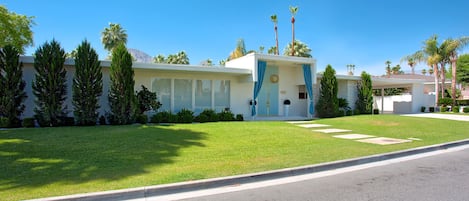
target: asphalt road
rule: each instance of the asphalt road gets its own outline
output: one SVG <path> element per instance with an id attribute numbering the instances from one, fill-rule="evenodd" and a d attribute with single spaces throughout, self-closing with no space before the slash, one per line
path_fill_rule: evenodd
<path id="1" fill-rule="evenodd" d="M 348 172 L 335 175 L 305 180 L 297 182 L 258 188 L 228 193 L 218 194 L 202 197 L 198 197 L 186 200 L 190 201 L 235 200 L 283 200 L 293 201 L 316 200 L 387 200 L 456 200 L 465 201 L 469 200 L 469 149 L 466 149 L 457 151 L 391 164 Z"/>

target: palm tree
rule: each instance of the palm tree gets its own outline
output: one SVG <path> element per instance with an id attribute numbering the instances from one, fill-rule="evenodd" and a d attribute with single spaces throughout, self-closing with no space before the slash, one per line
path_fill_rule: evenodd
<path id="1" fill-rule="evenodd" d="M 311 50 L 308 46 L 308 45 L 298 40 L 296 40 L 295 43 L 288 44 L 286 48 L 285 46 L 284 52 L 284 55 L 288 55 L 300 57 L 304 57 L 311 58 L 312 56 L 311 54 Z M 294 45 L 294 50 L 291 46 L 295 44 L 297 45 L 295 47 Z"/>
<path id="2" fill-rule="evenodd" d="M 126 44 L 127 40 L 127 36 L 126 31 L 122 28 L 120 24 L 109 23 L 109 27 L 106 27 L 102 33 L 101 34 L 101 40 L 104 46 L 104 48 L 110 52 L 119 44 L 121 43 Z"/>
<path id="3" fill-rule="evenodd" d="M 428 71 L 429 74 L 432 75 L 433 75 L 434 72 L 432 68 L 431 67 Z"/>
<path id="4" fill-rule="evenodd" d="M 160 54 L 159 54 L 153 58 L 153 62 L 156 63 L 166 63 L 166 60 L 164 55 Z"/>
<path id="5" fill-rule="evenodd" d="M 387 60 L 385 63 L 386 67 L 385 66 L 386 74 L 388 77 L 391 75 L 392 71 L 392 69 L 390 65 L 391 65 L 391 61 Z"/>
<path id="6" fill-rule="evenodd" d="M 269 48 L 267 52 L 269 54 L 274 54 L 274 56 L 277 52 L 277 48 L 274 46 L 273 46 Z"/>
<path id="7" fill-rule="evenodd" d="M 177 57 L 177 64 L 189 64 L 189 59 L 186 53 L 184 52 L 186 51 L 181 51 L 177 54 L 176 59 Z"/>
<path id="8" fill-rule="evenodd" d="M 422 69 L 421 73 L 424 75 L 426 75 L 427 72 L 426 69 Z"/>
<path id="9" fill-rule="evenodd" d="M 276 52 L 273 54 L 278 55 L 279 55 L 278 48 L 279 50 L 278 45 L 278 30 L 277 23 L 278 25 L 277 15 L 275 14 L 271 16 L 271 20 L 274 24 L 275 37 L 276 43 Z"/>
<path id="10" fill-rule="evenodd" d="M 424 54 L 423 56 L 422 52 L 419 51 L 413 54 L 409 55 L 408 55 L 402 58 L 401 61 L 402 62 L 406 61 L 407 63 L 411 68 L 412 75 L 413 74 L 415 74 L 415 65 L 416 65 L 421 62 L 424 61 Z"/>
<path id="11" fill-rule="evenodd" d="M 295 20 L 295 16 L 298 10 L 298 6 L 290 6 L 289 9 L 292 16 L 291 18 L 292 28 L 292 47 L 294 47 L 290 49 L 292 49 L 291 56 L 294 56 L 295 54 L 295 31 L 294 26 Z"/>
<path id="12" fill-rule="evenodd" d="M 396 66 L 392 68 L 392 74 L 395 75 L 402 73 L 401 72 L 401 68 L 399 64 L 396 65 Z"/>
<path id="13" fill-rule="evenodd" d="M 460 50 L 464 48 L 469 42 L 469 37 L 463 37 L 456 39 L 452 39 L 450 38 L 444 41 L 447 43 L 446 49 L 447 55 L 448 55 L 451 67 L 452 78 L 451 85 L 451 94 L 453 102 L 452 101 L 452 105 L 453 107 L 456 103 L 456 79 L 457 75 L 456 73 L 457 71 L 456 64 L 458 57 L 458 50 Z"/>
<path id="14" fill-rule="evenodd" d="M 237 45 L 235 49 L 230 54 L 228 60 L 230 60 L 238 58 L 243 56 L 247 54 L 245 47 L 244 39 L 239 39 L 237 43 Z"/>
<path id="15" fill-rule="evenodd" d="M 438 77 L 439 79 L 439 73 L 438 64 L 441 59 L 441 57 L 439 54 L 439 47 L 436 34 L 427 39 L 424 43 L 423 51 L 425 54 L 427 59 L 427 65 L 433 68 L 432 71 L 434 76 L 435 86 L 435 107 L 438 103 L 439 99 L 439 82 Z"/>

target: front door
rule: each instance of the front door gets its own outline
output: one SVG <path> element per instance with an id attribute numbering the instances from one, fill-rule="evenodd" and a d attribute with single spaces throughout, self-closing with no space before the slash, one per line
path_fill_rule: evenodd
<path id="1" fill-rule="evenodd" d="M 267 66 L 266 69 L 263 82 L 258 98 L 258 116 L 278 116 L 279 112 L 278 113 L 279 103 L 279 86 L 278 82 L 279 80 L 278 71 L 279 71 L 277 66 Z"/>

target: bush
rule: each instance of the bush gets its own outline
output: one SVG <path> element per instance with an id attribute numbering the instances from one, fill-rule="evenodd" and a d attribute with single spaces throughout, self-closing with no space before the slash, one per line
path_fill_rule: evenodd
<path id="1" fill-rule="evenodd" d="M 36 127 L 35 126 L 35 122 L 34 124 L 35 119 L 33 118 L 24 118 L 23 121 L 23 127 L 30 128 Z"/>
<path id="2" fill-rule="evenodd" d="M 229 110 L 225 110 L 217 114 L 218 116 L 218 120 L 221 121 L 231 121 L 235 120 L 235 117 L 233 113 Z"/>
<path id="3" fill-rule="evenodd" d="M 468 106 L 469 104 L 469 100 L 456 100 L 456 104 L 462 106 Z"/>
<path id="4" fill-rule="evenodd" d="M 60 117 L 60 125 L 63 126 L 73 126 L 75 125 L 75 121 L 74 117 L 70 117 L 64 116 L 62 117 Z"/>
<path id="5" fill-rule="evenodd" d="M 236 117 L 236 121 L 244 121 L 244 118 L 242 114 L 237 114 Z"/>
<path id="6" fill-rule="evenodd" d="M 445 106 L 441 106 L 439 108 L 441 113 L 442 112 L 447 112 L 448 110 L 449 109 Z"/>
<path id="7" fill-rule="evenodd" d="M 101 115 L 99 118 L 99 124 L 102 125 L 106 125 L 106 117 L 105 119 L 104 115 Z"/>
<path id="8" fill-rule="evenodd" d="M 168 111 L 164 111 L 156 114 L 151 118 L 150 122 L 153 123 L 177 123 L 178 121 L 178 116 Z"/>
<path id="9" fill-rule="evenodd" d="M 435 111 L 435 107 L 429 107 L 429 112 L 434 112 Z"/>
<path id="10" fill-rule="evenodd" d="M 452 104 L 452 99 L 450 98 L 440 98 L 438 101 L 438 105 L 443 106 L 453 105 Z"/>
<path id="11" fill-rule="evenodd" d="M 351 110 L 346 110 L 346 116 L 352 116 L 353 115 L 353 111 Z"/>
<path id="12" fill-rule="evenodd" d="M 469 107 L 465 107 L 464 109 L 463 107 L 463 112 L 465 113 L 469 113 Z"/>
<path id="13" fill-rule="evenodd" d="M 148 123 L 148 119 L 147 115 L 143 114 L 139 114 L 141 115 L 137 115 L 136 120 L 137 123 L 144 124 Z"/>
<path id="14" fill-rule="evenodd" d="M 336 116 L 337 117 L 341 117 L 345 116 L 345 111 L 340 109 L 338 111 L 337 109 Z"/>
<path id="15" fill-rule="evenodd" d="M 196 120 L 201 123 L 208 122 L 216 122 L 220 119 L 218 119 L 218 115 L 214 110 L 210 109 L 205 109 L 204 111 L 200 113 Z"/>
<path id="16" fill-rule="evenodd" d="M 373 114 L 379 114 L 379 109 L 373 109 Z"/>
<path id="17" fill-rule="evenodd" d="M 192 123 L 194 119 L 194 115 L 192 114 L 194 114 L 191 110 L 185 109 L 183 109 L 177 113 L 177 118 L 178 118 L 177 122 L 180 123 Z"/>
<path id="18" fill-rule="evenodd" d="M 9 119 L 6 117 L 0 117 L 0 128 L 5 128 L 9 127 Z"/>
<path id="19" fill-rule="evenodd" d="M 426 108 L 427 107 L 422 106 L 420 111 L 423 113 L 424 111 L 425 113 Z"/>
<path id="20" fill-rule="evenodd" d="M 455 106 L 452 108 L 452 112 L 455 113 L 459 113 L 459 108 L 460 110 L 459 106 Z"/>
<path id="21" fill-rule="evenodd" d="M 354 111 L 353 109 L 353 115 L 360 115 L 360 110 L 359 109 L 355 109 Z"/>

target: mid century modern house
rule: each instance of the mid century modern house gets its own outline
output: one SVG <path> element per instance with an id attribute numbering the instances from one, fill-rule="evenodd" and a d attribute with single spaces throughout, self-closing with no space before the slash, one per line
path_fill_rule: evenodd
<path id="1" fill-rule="evenodd" d="M 142 84 L 150 90 L 156 92 L 159 100 L 162 104 L 160 111 L 170 111 L 175 113 L 184 108 L 192 110 L 197 114 L 206 109 L 213 109 L 218 112 L 228 108 L 235 114 L 243 114 L 245 119 L 260 117 L 288 117 L 309 118 L 315 115 L 314 105 L 317 100 L 321 75 L 316 73 L 316 59 L 308 58 L 251 53 L 242 57 L 229 61 L 223 66 L 205 66 L 162 64 L 138 63 L 133 64 L 135 84 L 135 91 L 139 90 Z M 421 81 L 397 79 L 383 79 L 373 77 L 373 88 L 382 88 L 400 86 L 405 86 L 411 89 L 412 95 L 412 100 L 406 104 L 402 110 L 406 113 L 418 112 L 422 105 L 423 85 Z M 34 57 L 25 56 L 20 58 L 24 66 L 24 79 L 27 85 L 26 90 L 28 97 L 25 102 L 26 107 L 23 117 L 30 117 L 34 115 L 34 96 L 32 92 L 32 83 L 35 73 L 34 66 Z M 360 77 L 348 75 L 337 75 L 339 86 L 339 97 L 347 99 L 353 109 L 357 98 L 356 84 Z M 110 61 L 101 61 L 103 76 L 103 94 L 100 99 L 101 107 L 99 111 L 102 115 L 109 110 L 107 96 L 110 82 L 109 73 Z M 68 80 L 67 103 L 69 116 L 73 115 L 73 106 L 71 102 L 71 89 L 73 77 L 75 71 L 73 59 L 67 59 L 65 63 Z M 288 109 L 284 105 L 284 100 L 289 100 L 291 104 Z"/>

